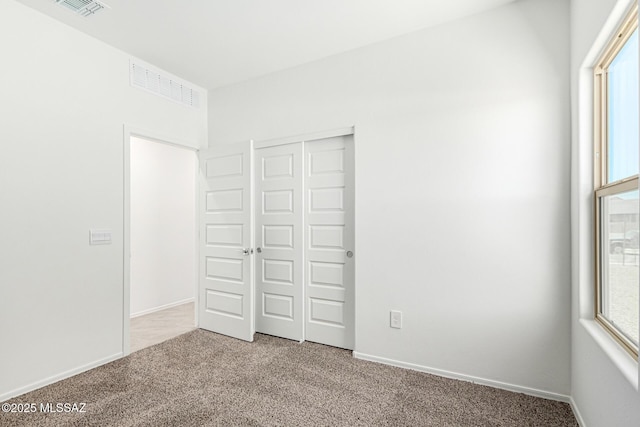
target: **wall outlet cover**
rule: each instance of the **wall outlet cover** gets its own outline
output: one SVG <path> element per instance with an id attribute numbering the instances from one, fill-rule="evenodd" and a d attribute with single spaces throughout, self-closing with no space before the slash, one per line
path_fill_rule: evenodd
<path id="1" fill-rule="evenodd" d="M 390 327 L 399 329 L 402 328 L 402 312 L 395 310 L 391 310 L 390 315 Z"/>

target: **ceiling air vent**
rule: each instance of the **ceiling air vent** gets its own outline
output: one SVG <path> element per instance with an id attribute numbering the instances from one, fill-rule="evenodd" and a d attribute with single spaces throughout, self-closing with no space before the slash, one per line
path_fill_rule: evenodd
<path id="1" fill-rule="evenodd" d="M 140 88 L 160 96 L 191 107 L 199 108 L 200 95 L 198 91 L 188 84 L 167 73 L 156 70 L 141 62 L 130 60 L 130 84 L 135 87 Z"/>
<path id="2" fill-rule="evenodd" d="M 102 3 L 92 0 L 54 0 L 59 4 L 82 16 L 87 17 L 92 15 L 100 11 L 106 7 L 109 7 Z"/>

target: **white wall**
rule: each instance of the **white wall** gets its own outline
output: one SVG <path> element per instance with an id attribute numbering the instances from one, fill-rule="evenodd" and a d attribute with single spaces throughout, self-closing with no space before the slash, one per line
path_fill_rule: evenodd
<path id="1" fill-rule="evenodd" d="M 591 427 L 605 426 L 640 426 L 640 394 L 637 390 L 638 376 L 638 365 L 593 321 L 594 279 L 592 235 L 594 228 L 593 218 L 592 131 L 592 77 L 590 68 L 595 62 L 599 53 L 615 30 L 632 0 L 571 0 L 571 48 L 572 128 L 572 296 L 572 398 L 584 425 Z"/>
<path id="2" fill-rule="evenodd" d="M 195 296 L 196 270 L 196 152 L 187 149 L 143 139 L 131 137 L 130 186 L 131 190 L 130 219 L 131 228 L 130 295 L 130 312 L 132 316 L 148 313 L 166 307 L 193 300 Z"/>
<path id="3" fill-rule="evenodd" d="M 570 393 L 570 316 L 569 181 L 570 152 L 568 0 L 525 0 L 477 16 L 416 33 L 209 93 L 209 133 L 211 145 L 250 139 L 259 140 L 356 125 L 356 351 L 359 356 L 448 372 L 506 387 L 563 398 Z M 389 309 L 404 311 L 403 330 L 389 329 Z"/>
<path id="4" fill-rule="evenodd" d="M 0 353 L 0 400 L 60 377 L 121 355 L 123 344 L 123 124 L 150 130 L 196 147 L 207 145 L 206 109 L 191 109 L 129 86 L 129 56 L 14 1 L 1 1 L 0 6 L 0 35 L 3 63 L 0 69 L 0 142 L 2 149 L 0 164 L 0 324 L 2 330 L 2 349 Z M 89 246 L 89 228 L 107 228 L 113 230 L 113 245 Z"/>

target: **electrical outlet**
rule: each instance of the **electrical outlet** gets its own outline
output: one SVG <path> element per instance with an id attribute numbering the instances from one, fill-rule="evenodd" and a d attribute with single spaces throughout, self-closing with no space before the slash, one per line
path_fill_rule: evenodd
<path id="1" fill-rule="evenodd" d="M 402 312 L 400 311 L 395 310 L 391 310 L 390 315 L 390 327 L 399 329 L 402 328 Z"/>

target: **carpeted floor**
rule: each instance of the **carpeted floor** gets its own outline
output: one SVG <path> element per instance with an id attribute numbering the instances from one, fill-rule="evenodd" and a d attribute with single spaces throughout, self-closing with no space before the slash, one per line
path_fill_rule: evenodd
<path id="1" fill-rule="evenodd" d="M 567 404 L 355 359 L 350 352 L 307 342 L 302 344 L 257 333 L 255 343 L 247 343 L 201 330 L 196 330 L 98 368 L 10 400 L 9 403 L 37 403 L 39 412 L 23 414 L 0 413 L 0 425 L 7 426 L 367 426 L 578 426 Z M 86 403 L 85 413 L 40 413 L 40 403 Z"/>

